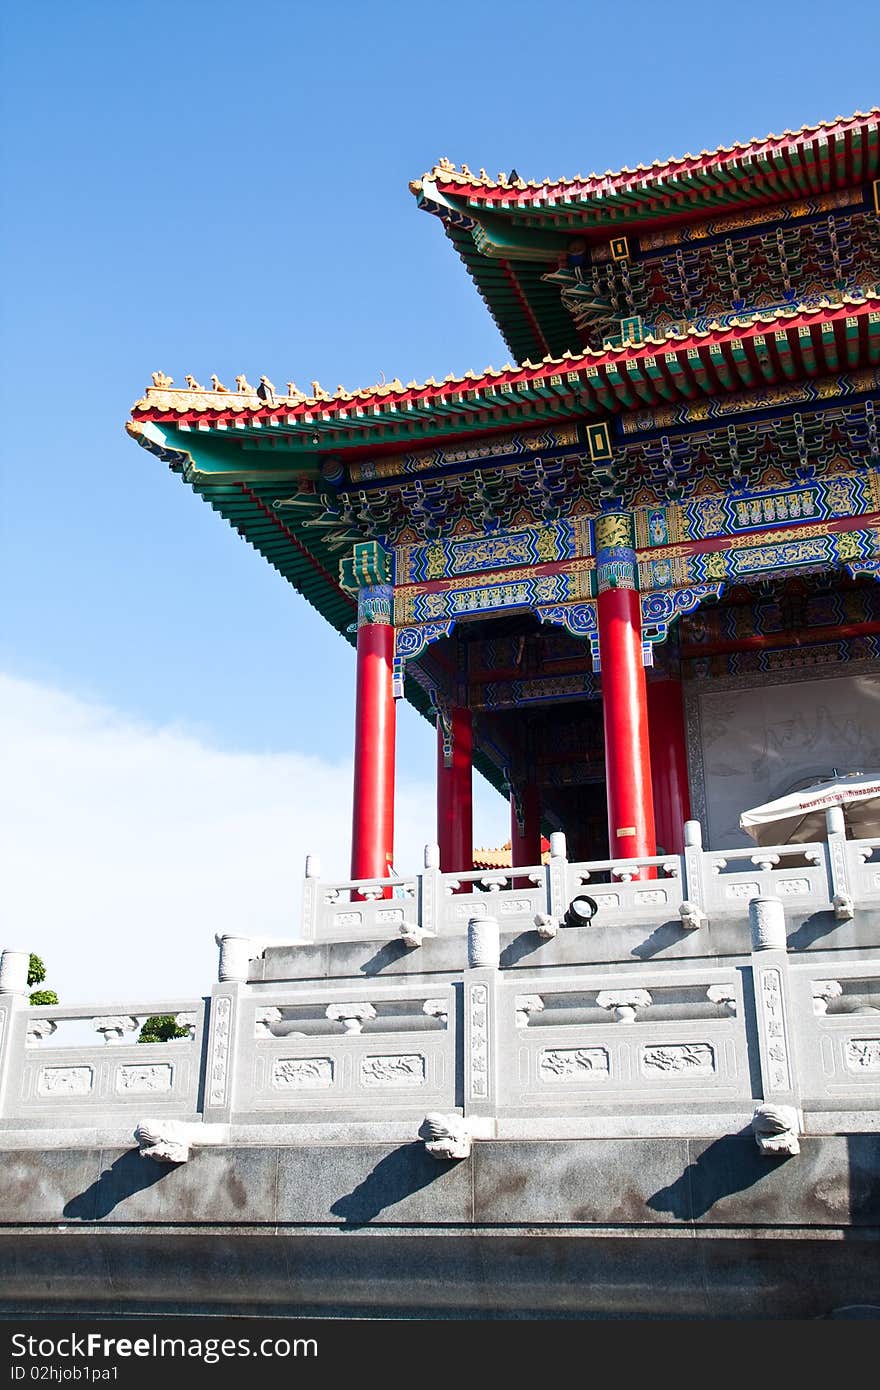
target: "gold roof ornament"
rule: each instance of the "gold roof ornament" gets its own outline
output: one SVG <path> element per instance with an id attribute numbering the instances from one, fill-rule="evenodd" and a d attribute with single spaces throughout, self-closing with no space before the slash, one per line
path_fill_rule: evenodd
<path id="1" fill-rule="evenodd" d="M 192 391 L 196 391 L 200 392 L 204 391 L 204 387 L 190 373 L 185 376 L 185 381 L 188 389 Z"/>
<path id="2" fill-rule="evenodd" d="M 216 374 L 212 374 L 210 379 L 212 386 L 212 390 L 215 392 L 228 392 L 228 388 L 220 381 Z"/>
<path id="3" fill-rule="evenodd" d="M 160 371 L 155 371 L 151 374 L 153 386 L 158 389 L 169 389 L 173 384 L 173 378 Z"/>
<path id="4" fill-rule="evenodd" d="M 446 157 L 438 160 L 432 171 L 426 173 L 416 186 L 409 184 L 414 194 L 423 192 L 423 180 L 464 184 L 492 189 L 512 187 L 545 191 L 574 184 L 607 186 L 618 178 L 626 182 L 660 176 L 676 175 L 690 165 L 700 162 L 719 162 L 730 155 L 740 159 L 745 155 L 769 147 L 799 142 L 803 145 L 823 133 L 840 127 L 851 128 L 880 115 L 880 107 L 872 107 L 866 111 L 857 111 L 848 116 L 838 116 L 833 119 L 805 125 L 799 129 L 734 142 L 730 145 L 720 145 L 713 150 L 702 149 L 698 155 L 691 153 L 654 160 L 649 164 L 639 163 L 634 169 L 626 165 L 617 170 L 606 170 L 604 174 L 592 173 L 585 176 L 578 173 L 573 181 L 566 176 L 525 181 L 512 170 L 510 176 L 502 172 L 493 181 L 482 166 L 476 176 L 467 165 L 462 164 L 460 170 Z"/>
<path id="5" fill-rule="evenodd" d="M 247 380 L 245 374 L 239 374 L 235 379 L 237 390 L 240 394 L 253 394 L 255 389 Z"/>

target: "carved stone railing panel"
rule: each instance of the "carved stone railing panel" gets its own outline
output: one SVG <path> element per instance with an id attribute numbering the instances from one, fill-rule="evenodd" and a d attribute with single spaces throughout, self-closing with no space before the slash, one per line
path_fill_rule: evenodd
<path id="1" fill-rule="evenodd" d="M 819 843 L 739 850 L 710 851 L 703 853 L 703 882 L 705 894 L 705 910 L 710 919 L 715 913 L 747 912 L 748 902 L 755 898 L 778 897 L 793 911 L 805 909 L 830 910 L 832 895 L 827 872 L 825 847 Z"/>
<path id="2" fill-rule="evenodd" d="M 109 1011 L 106 1005 L 74 1008 L 58 1006 L 40 1007 L 39 1013 L 22 1007 L 13 1016 L 7 1081 L 2 1117 L 7 1127 L 12 1121 L 40 1129 L 59 1124 L 94 1123 L 97 1117 L 130 1116 L 147 1101 L 159 1113 L 193 1115 L 198 1111 L 205 1001 L 174 1001 L 147 1006 L 123 1004 Z M 193 1021 L 186 1037 L 162 1043 L 137 1043 L 137 1034 L 145 1019 L 152 1015 L 185 1016 Z M 74 1045 L 55 1045 L 66 1024 L 84 1024 L 88 1040 Z M 103 1042 L 109 1031 L 112 1047 Z"/>
<path id="3" fill-rule="evenodd" d="M 857 841 L 844 841 L 848 867 L 848 884 L 855 906 L 867 907 L 873 905 L 880 905 L 880 838 Z"/>
<path id="4" fill-rule="evenodd" d="M 596 902 L 595 925 L 648 921 L 678 921 L 684 930 L 696 930 L 718 915 L 744 915 L 752 897 L 780 897 L 794 912 L 833 911 L 841 922 L 853 916 L 851 899 L 880 904 L 880 840 L 847 841 L 843 835 L 829 833 L 827 842 L 727 850 L 703 850 L 699 824 L 687 822 L 684 854 L 625 860 L 602 860 L 570 863 L 565 856 L 565 836 L 556 833 L 549 864 L 487 871 L 440 873 L 436 846 L 427 846 L 424 870 L 409 879 L 322 882 L 313 872 L 306 878 L 302 938 L 327 940 L 400 939 L 402 934 L 464 934 L 476 903 L 490 901 L 504 931 L 533 931 L 536 918 L 552 918 L 565 926 L 565 915 L 574 897 L 586 893 Z"/>
<path id="5" fill-rule="evenodd" d="M 503 980 L 499 1010 L 498 1053 L 504 1061 L 499 1091 L 499 1114 L 586 1114 L 669 1102 L 671 1108 L 713 1106 L 720 1102 L 749 1106 L 751 1091 L 741 972 L 732 969 L 699 971 L 674 966 L 648 972 L 641 968 L 601 977 L 585 970 L 563 983 L 545 979 Z M 678 980 L 687 982 L 694 997 L 705 1001 L 704 1017 L 652 1018 L 652 1004 Z M 735 1011 L 715 1005 L 707 998 L 710 989 L 735 1005 Z M 634 1017 L 622 1028 L 615 1014 L 631 1007 Z M 571 1022 L 580 1015 L 586 1021 Z"/>
<path id="6" fill-rule="evenodd" d="M 419 914 L 419 879 L 415 876 L 402 879 L 322 881 L 311 876 L 306 879 L 308 918 L 303 920 L 303 939 L 332 940 L 355 940 L 361 938 L 398 938 L 405 922 L 417 921 Z"/>
<path id="7" fill-rule="evenodd" d="M 405 979 L 361 986 L 355 990 L 288 986 L 284 990 L 242 1000 L 243 1021 L 239 1046 L 235 1118 L 279 1120 L 305 1114 L 341 1120 L 346 1117 L 375 1118 L 408 1115 L 422 1117 L 431 1109 L 452 1108 L 456 1104 L 455 993 L 451 986 L 439 987 L 435 981 L 421 992 Z"/>
<path id="8" fill-rule="evenodd" d="M 834 960 L 832 977 L 827 964 L 819 968 L 808 961 L 790 957 L 792 1012 L 804 1104 L 822 1109 L 854 1110 L 880 1110 L 880 960 Z"/>
<path id="9" fill-rule="evenodd" d="M 488 914 L 497 919 L 502 932 L 535 930 L 535 916 L 547 912 L 547 868 L 539 865 L 518 867 L 510 870 L 474 871 L 440 875 L 440 896 L 437 909 L 439 929 L 448 935 L 466 931 L 470 919 L 481 914 Z"/>
<path id="10" fill-rule="evenodd" d="M 654 856 L 639 859 L 586 861 L 568 864 L 566 876 L 566 910 L 574 898 L 582 894 L 588 895 L 597 906 L 589 926 L 604 926 L 614 922 L 657 921 L 677 918 L 685 893 L 682 875 L 682 862 L 679 856 Z M 572 925 L 572 921 L 563 916 L 564 925 Z"/>

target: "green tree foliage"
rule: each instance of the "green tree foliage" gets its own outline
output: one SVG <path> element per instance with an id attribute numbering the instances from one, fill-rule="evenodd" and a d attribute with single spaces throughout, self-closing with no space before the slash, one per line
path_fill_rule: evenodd
<path id="1" fill-rule="evenodd" d="M 40 983 L 46 978 L 46 966 L 40 957 L 34 953 L 30 953 L 27 980 L 28 987 Z M 29 999 L 30 1005 L 43 1006 L 56 1005 L 60 1002 L 57 993 L 53 990 L 38 990 L 31 993 Z"/>
<path id="2" fill-rule="evenodd" d="M 147 1018 L 142 1026 L 138 1039 L 138 1043 L 156 1043 L 189 1036 L 189 1029 L 178 1026 L 173 1015 L 167 1015 L 154 1015 Z"/>
<path id="3" fill-rule="evenodd" d="M 40 983 L 45 979 L 46 973 L 46 968 L 41 958 L 34 953 L 30 953 L 27 980 L 28 987 Z"/>

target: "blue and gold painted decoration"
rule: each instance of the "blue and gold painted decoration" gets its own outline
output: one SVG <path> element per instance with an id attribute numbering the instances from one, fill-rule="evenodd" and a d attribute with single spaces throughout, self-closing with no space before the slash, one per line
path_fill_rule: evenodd
<path id="1" fill-rule="evenodd" d="M 872 483 L 868 472 L 817 480 L 807 485 L 764 492 L 729 493 L 694 500 L 683 506 L 683 533 L 693 539 L 708 539 L 724 535 L 736 536 L 752 531 L 763 531 L 795 522 L 829 520 L 839 517 L 856 516 L 872 510 L 874 503 Z"/>
<path id="2" fill-rule="evenodd" d="M 756 389 L 711 397 L 669 406 L 639 409 L 620 416 L 619 428 L 624 438 L 736 416 L 797 405 L 825 402 L 874 391 L 880 386 L 880 369 L 869 368 L 858 372 L 845 373 L 833 378 L 800 381 L 776 385 L 764 385 Z"/>
<path id="3" fill-rule="evenodd" d="M 393 605 L 393 589 L 391 585 L 366 585 L 358 590 L 358 608 L 357 627 L 379 624 L 391 625 L 392 621 Z"/>
<path id="4" fill-rule="evenodd" d="M 469 644 L 469 660 L 471 674 L 507 671 L 519 668 L 523 659 L 524 639 L 520 636 L 508 635 L 490 637 Z M 583 654 L 581 644 L 560 630 L 544 633 L 541 645 L 543 661 L 551 663 L 576 660 Z"/>
<path id="5" fill-rule="evenodd" d="M 592 663 L 594 672 L 600 671 L 600 660 L 598 626 L 596 606 L 594 602 L 576 604 L 540 605 L 536 610 L 542 622 L 553 623 L 564 627 L 571 635 L 586 638 L 589 643 Z"/>
<path id="6" fill-rule="evenodd" d="M 862 572 L 880 557 L 880 540 L 876 530 L 829 531 L 827 524 L 821 523 L 760 537 L 753 545 L 742 543 L 688 554 L 681 546 L 671 546 L 665 554 L 639 561 L 639 588 L 646 592 L 656 589 L 689 588 L 696 584 L 714 584 L 718 582 L 743 582 L 759 574 L 789 573 L 793 570 L 834 570 L 862 563 Z"/>
<path id="7" fill-rule="evenodd" d="M 859 559 L 845 564 L 845 568 L 851 577 L 869 576 L 880 581 L 880 557 L 871 559 Z M 877 548 L 880 549 L 880 543 Z"/>
<path id="8" fill-rule="evenodd" d="M 643 591 L 687 587 L 718 582 L 746 582 L 756 576 L 813 569 L 834 569 L 877 560 L 880 556 L 877 530 L 864 529 L 830 532 L 825 523 L 777 533 L 772 539 L 762 539 L 753 544 L 740 544 L 689 554 L 672 547 L 666 555 L 640 561 L 639 565 L 640 587 Z"/>
<path id="9" fill-rule="evenodd" d="M 395 648 L 392 673 L 392 694 L 395 699 L 403 697 L 404 693 L 405 665 L 408 660 L 418 657 L 431 643 L 450 634 L 454 626 L 454 619 L 445 621 L 424 623 L 423 625 L 398 628 L 395 634 Z"/>
<path id="10" fill-rule="evenodd" d="M 443 621 L 429 622 L 397 629 L 394 656 L 403 660 L 415 658 L 431 643 L 450 634 L 454 626 L 454 619 Z"/>
<path id="11" fill-rule="evenodd" d="M 504 577 L 470 585 L 458 583 L 428 590 L 397 590 L 395 597 L 395 622 L 399 627 L 517 609 L 534 609 L 541 604 L 574 601 L 591 596 L 591 571 L 583 560 L 580 565 L 554 574 L 531 574 L 526 570 L 505 573 Z"/>
<path id="12" fill-rule="evenodd" d="M 632 515 L 627 512 L 607 512 L 595 518 L 593 525 L 596 556 L 596 568 L 597 590 L 600 594 L 610 589 L 634 589 L 638 587 L 634 532 Z"/>
<path id="13" fill-rule="evenodd" d="M 719 677 L 744 676 L 754 673 L 770 673 L 814 667 L 825 667 L 862 660 L 876 660 L 880 655 L 880 638 L 874 634 L 801 644 L 797 646 L 687 657 L 682 663 L 682 670 L 688 679 L 706 681 Z"/>
<path id="14" fill-rule="evenodd" d="M 787 224 L 805 218 L 831 213 L 847 207 L 859 206 L 863 202 L 861 189 L 846 189 L 805 199 L 737 213 L 701 222 L 684 222 L 671 227 L 640 234 L 639 247 L 643 253 L 690 242 L 702 243 L 717 238 L 725 238 L 737 233 L 749 233 L 756 227 L 767 224 Z"/>
<path id="15" fill-rule="evenodd" d="M 613 457 L 613 453 L 608 424 L 603 421 L 589 423 L 586 427 L 586 436 L 590 459 L 593 463 L 610 462 Z"/>
<path id="16" fill-rule="evenodd" d="M 396 552 L 395 576 L 397 584 L 410 584 L 517 566 L 531 566 L 573 558 L 584 552 L 578 546 L 579 535 L 587 528 L 577 528 L 572 520 L 559 520 L 543 526 L 534 526 L 506 531 L 488 532 L 477 537 L 440 538 L 425 545 L 398 546 Z"/>
<path id="17" fill-rule="evenodd" d="M 634 510 L 633 517 L 636 549 L 645 549 L 665 546 L 679 542 L 682 538 L 680 508 L 674 505 L 642 508 Z"/>
<path id="18" fill-rule="evenodd" d="M 801 591 L 793 596 L 773 586 L 769 593 L 754 592 L 750 600 L 742 599 L 719 605 L 703 606 L 687 617 L 681 635 L 683 646 L 691 653 L 699 647 L 713 648 L 756 636 L 771 636 L 796 631 L 800 642 L 825 643 L 842 627 L 877 623 L 880 619 L 880 588 L 870 583 L 841 588 L 832 585 L 812 588 L 803 581 Z"/>
<path id="19" fill-rule="evenodd" d="M 578 443 L 577 426 L 570 424 L 546 425 L 540 429 L 507 432 L 484 441 L 471 441 L 461 446 L 438 446 L 427 450 L 389 455 L 351 465 L 352 483 L 367 483 L 386 478 L 477 466 L 482 462 L 495 462 L 508 458 L 527 457 L 546 451 L 573 446 Z"/>
<path id="20" fill-rule="evenodd" d="M 599 683 L 594 674 L 579 672 L 566 675 L 518 679 L 510 681 L 492 682 L 470 686 L 468 702 L 471 709 L 498 710 L 551 702 L 558 703 L 598 698 L 600 691 Z"/>
<path id="21" fill-rule="evenodd" d="M 721 582 L 699 585 L 672 591 L 659 591 L 642 594 L 641 601 L 642 634 L 644 642 L 652 644 L 661 643 L 666 640 L 670 625 L 678 618 L 693 611 L 704 601 L 717 599 L 725 587 Z"/>

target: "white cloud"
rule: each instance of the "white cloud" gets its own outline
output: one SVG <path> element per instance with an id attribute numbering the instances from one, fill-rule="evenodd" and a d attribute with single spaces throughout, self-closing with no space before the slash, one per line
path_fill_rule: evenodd
<path id="1" fill-rule="evenodd" d="M 36 951 L 47 963 L 46 987 L 55 987 L 63 1003 L 146 1001 L 207 993 L 216 975 L 215 932 L 232 931 L 283 938 L 297 935 L 304 855 L 319 852 L 326 877 L 345 877 L 350 844 L 351 772 L 347 763 L 333 765 L 301 753 L 250 754 L 214 748 L 184 729 L 149 726 L 122 713 L 31 682 L 0 676 L 0 719 L 4 741 L 2 928 L 0 943 Z M 397 779 L 397 865 L 417 869 L 433 817 L 434 788 Z"/>

